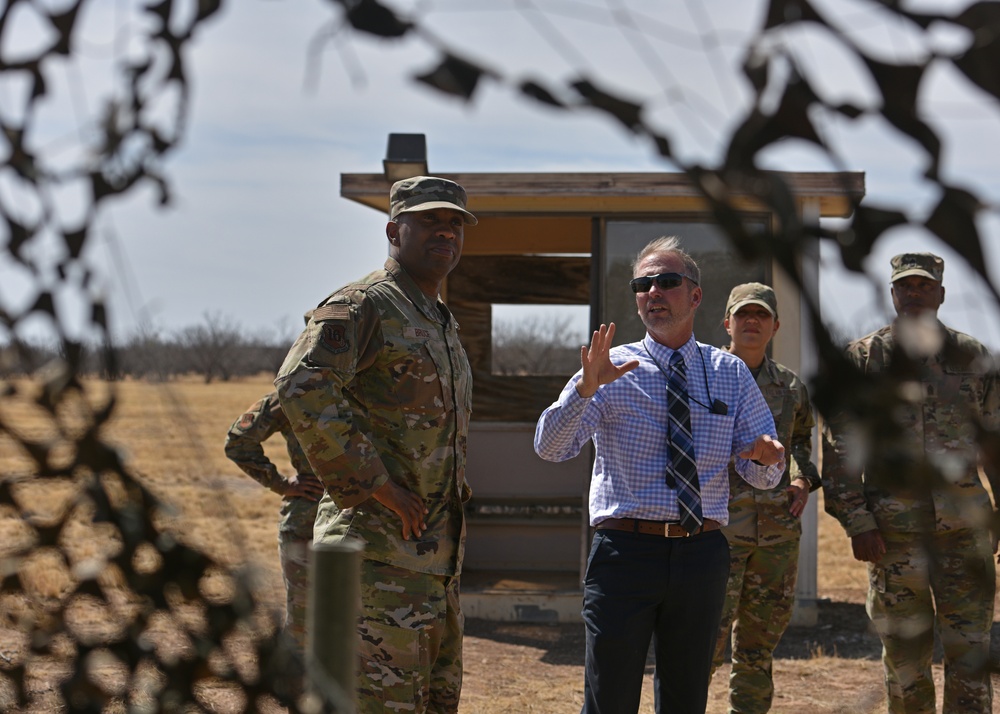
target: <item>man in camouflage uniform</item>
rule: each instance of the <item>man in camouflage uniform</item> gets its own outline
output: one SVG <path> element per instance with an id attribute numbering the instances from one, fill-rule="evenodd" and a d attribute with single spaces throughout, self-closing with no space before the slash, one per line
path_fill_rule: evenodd
<path id="1" fill-rule="evenodd" d="M 465 540 L 464 502 L 471 495 L 465 480 L 466 446 L 471 406 L 471 372 L 454 317 L 438 296 L 443 281 L 460 260 L 465 224 L 474 225 L 477 219 L 466 209 L 466 192 L 457 183 L 436 177 L 418 177 L 396 182 L 390 190 L 389 256 L 383 268 L 333 293 L 315 309 L 311 321 L 288 354 L 275 382 L 283 406 L 314 470 L 326 487 L 313 532 L 317 544 L 356 540 L 364 545 L 361 577 L 360 668 L 357 695 L 359 712 L 457 712 L 461 688 L 463 618 L 459 603 L 459 583 Z"/>
<path id="2" fill-rule="evenodd" d="M 944 713 L 990 713 L 992 696 L 989 667 L 989 641 L 994 609 L 995 573 L 989 529 L 991 504 L 978 472 L 977 428 L 996 429 L 1000 412 L 1000 387 L 989 351 L 972 337 L 947 328 L 935 318 L 945 296 L 942 259 L 930 253 L 906 253 L 892 257 L 892 297 L 897 316 L 892 324 L 847 345 L 847 355 L 861 373 L 865 389 L 883 394 L 877 433 L 864 434 L 842 414 L 831 419 L 824 433 L 823 484 L 827 511 L 838 519 L 851 539 L 855 558 L 868 563 L 869 581 L 867 611 L 882 641 L 889 713 L 934 713 L 935 693 L 931 672 L 935 620 L 944 653 L 945 672 Z M 992 463 L 984 466 L 996 495 L 1000 483 Z M 877 449 L 866 446 L 877 439 Z"/>
<path id="3" fill-rule="evenodd" d="M 286 591 L 286 610 L 285 627 L 300 655 L 305 655 L 306 607 L 308 591 L 308 557 L 318 502 L 323 493 L 322 483 L 316 478 L 281 407 L 275 392 L 271 392 L 255 403 L 230 427 L 225 444 L 225 454 L 247 474 L 263 486 L 282 496 L 279 524 L 279 554 Z M 265 453 L 262 443 L 278 432 L 284 437 L 288 454 L 295 474 L 285 478 Z"/>
<path id="4" fill-rule="evenodd" d="M 809 492 L 820 488 L 820 475 L 811 460 L 814 417 L 806 387 L 795 373 L 767 356 L 766 348 L 780 326 L 774 289 L 756 282 L 734 286 L 727 302 L 724 325 L 731 338 L 728 350 L 746 362 L 772 413 L 779 442 L 791 445 L 786 451 L 786 468 L 778 485 L 772 490 L 757 489 L 741 479 L 730 463 L 729 525 L 722 527 L 730 545 L 730 570 L 727 592 L 712 672 L 722 664 L 727 641 L 732 637 L 732 669 L 730 677 L 730 712 L 744 714 L 768 712 L 773 698 L 772 655 L 790 620 L 794 603 L 802 513 L 807 503 Z"/>

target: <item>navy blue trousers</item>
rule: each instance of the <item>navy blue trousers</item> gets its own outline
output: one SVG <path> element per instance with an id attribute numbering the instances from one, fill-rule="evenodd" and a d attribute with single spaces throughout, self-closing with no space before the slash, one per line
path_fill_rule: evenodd
<path id="1" fill-rule="evenodd" d="M 720 529 L 688 538 L 669 538 L 611 530 L 597 530 L 594 537 L 585 579 L 583 615 L 586 631 L 585 696 L 582 714 L 635 714 L 638 710 L 649 642 L 654 641 L 656 714 L 705 714 L 713 653 L 719 629 L 729 570 L 729 545 Z"/>

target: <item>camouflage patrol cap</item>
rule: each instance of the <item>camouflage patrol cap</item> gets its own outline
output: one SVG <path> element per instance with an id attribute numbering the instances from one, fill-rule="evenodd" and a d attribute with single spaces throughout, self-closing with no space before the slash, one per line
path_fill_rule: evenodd
<path id="1" fill-rule="evenodd" d="M 929 278 L 938 282 L 943 280 L 944 263 L 942 258 L 931 253 L 905 253 L 894 256 L 891 260 L 892 271 L 891 283 L 906 276 L 917 275 Z"/>
<path id="2" fill-rule="evenodd" d="M 777 305 L 775 293 L 771 287 L 757 282 L 752 282 L 734 286 L 727 301 L 725 317 L 727 317 L 741 308 L 749 304 L 756 304 L 764 307 L 771 313 L 772 317 L 777 318 Z"/>
<path id="3" fill-rule="evenodd" d="M 438 177 L 418 176 L 397 181 L 390 189 L 390 220 L 394 220 L 401 213 L 429 210 L 435 208 L 447 208 L 456 210 L 462 213 L 466 224 L 477 225 L 477 218 L 466 209 L 467 197 L 466 191 L 456 182 Z"/>

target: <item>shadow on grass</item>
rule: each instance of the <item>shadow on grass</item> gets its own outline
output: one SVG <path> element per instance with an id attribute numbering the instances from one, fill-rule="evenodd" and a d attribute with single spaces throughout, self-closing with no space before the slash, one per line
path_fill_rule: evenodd
<path id="1" fill-rule="evenodd" d="M 817 624 L 811 627 L 801 626 L 789 627 L 775 651 L 775 659 L 801 660 L 823 656 L 847 659 L 880 661 L 881 657 L 881 643 L 871 626 L 863 605 L 823 599 L 817 602 Z M 544 651 L 541 661 L 555 665 L 583 666 L 585 654 L 585 633 L 582 623 L 557 624 L 494 622 L 471 618 L 466 621 L 465 635 L 505 644 L 535 648 Z M 994 622 L 991 631 L 991 660 L 995 674 L 1000 674 L 1000 622 Z M 935 631 L 934 663 L 942 663 L 943 655 L 939 638 Z M 652 651 L 647 664 L 653 664 Z"/>
<path id="2" fill-rule="evenodd" d="M 881 644 L 877 635 L 872 628 L 864 606 L 860 604 L 825 600 L 819 600 L 817 604 L 817 625 L 809 627 L 805 626 L 789 627 L 775 651 L 775 659 L 807 659 L 823 656 L 851 659 L 881 660 Z"/>
<path id="3" fill-rule="evenodd" d="M 881 656 L 881 646 L 877 636 L 871 629 L 863 605 L 823 600 L 817 603 L 818 621 L 815 627 L 789 627 L 775 653 L 776 659 L 807 659 L 819 656 L 827 656 L 851 659 L 879 660 Z M 556 624 L 493 622 L 477 619 L 467 619 L 465 631 L 466 635 L 506 644 L 536 648 L 545 652 L 540 661 L 554 665 L 583 666 L 585 654 L 585 633 L 582 623 Z"/>

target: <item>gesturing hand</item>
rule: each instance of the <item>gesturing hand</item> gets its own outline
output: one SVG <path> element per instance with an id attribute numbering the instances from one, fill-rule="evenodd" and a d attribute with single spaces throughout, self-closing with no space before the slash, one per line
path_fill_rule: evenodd
<path id="1" fill-rule="evenodd" d="M 738 455 L 746 460 L 753 460 L 763 465 L 771 465 L 784 460 L 785 456 L 785 450 L 782 444 L 765 433 L 758 436 L 752 445 Z"/>
<path id="2" fill-rule="evenodd" d="M 578 394 L 584 398 L 588 398 L 594 394 L 601 385 L 610 383 L 636 368 L 639 364 L 638 360 L 632 360 L 621 365 L 615 365 L 610 361 L 609 352 L 612 345 L 615 329 L 614 322 L 607 325 L 602 324 L 599 330 L 594 332 L 589 347 L 585 345 L 581 347 L 581 354 L 582 376 L 576 387 Z"/>

